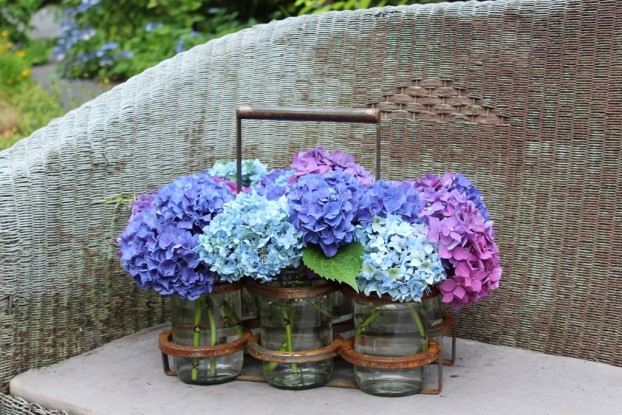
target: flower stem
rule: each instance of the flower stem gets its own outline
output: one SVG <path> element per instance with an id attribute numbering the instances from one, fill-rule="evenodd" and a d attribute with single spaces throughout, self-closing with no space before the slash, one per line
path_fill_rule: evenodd
<path id="1" fill-rule="evenodd" d="M 239 317 L 235 311 L 228 302 L 224 302 L 223 306 L 225 315 L 227 315 L 232 320 L 239 338 L 243 337 L 243 330 L 241 321 Z"/>
<path id="2" fill-rule="evenodd" d="M 201 304 L 202 296 L 194 302 L 194 318 L 193 341 L 193 347 L 199 347 L 200 345 L 201 326 L 202 312 Z M 191 378 L 194 382 L 198 380 L 198 374 L 199 358 L 193 358 L 192 361 Z"/>
<path id="3" fill-rule="evenodd" d="M 315 310 L 323 314 L 327 317 L 332 319 L 332 312 L 327 310 L 323 308 L 319 305 L 317 304 L 313 304 Z"/>
<path id="4" fill-rule="evenodd" d="M 208 296 L 209 303 L 208 310 L 208 318 L 210 326 L 210 345 L 213 346 L 217 344 L 217 333 L 216 322 L 214 314 L 214 303 L 210 296 Z M 216 358 L 211 356 L 210 361 L 210 375 L 214 375 L 216 372 Z"/>
<path id="5" fill-rule="evenodd" d="M 296 308 L 292 306 L 289 312 L 289 316 L 284 306 L 282 309 L 282 313 L 285 323 L 286 338 L 287 350 L 289 352 L 293 352 L 292 324 L 294 320 Z M 298 368 L 296 363 L 292 363 L 291 367 L 294 374 L 298 374 Z"/>
<path id="6" fill-rule="evenodd" d="M 412 304 L 408 304 L 408 307 L 412 317 L 416 324 L 421 337 L 422 337 L 421 342 L 422 350 L 423 352 L 427 351 L 427 342 L 425 338 L 426 334 L 425 328 L 417 310 Z"/>
<path id="7" fill-rule="evenodd" d="M 376 309 L 375 309 L 373 313 L 369 316 L 357 327 L 355 332 L 354 335 L 357 336 L 361 335 L 363 331 L 379 317 L 382 315 L 382 309 L 378 308 Z"/>

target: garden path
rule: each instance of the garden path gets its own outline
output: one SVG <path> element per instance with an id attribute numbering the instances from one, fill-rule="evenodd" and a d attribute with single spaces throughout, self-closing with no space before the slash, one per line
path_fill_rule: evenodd
<path id="1" fill-rule="evenodd" d="M 38 66 L 32 68 L 32 75 L 33 79 L 43 86 L 48 92 L 54 95 L 58 95 L 65 111 L 73 109 L 94 98 L 100 94 L 107 91 L 112 88 L 115 84 L 105 84 L 88 80 L 68 80 L 60 79 L 58 75 L 55 71 L 55 63 L 51 58 L 48 63 Z M 53 7 L 46 7 L 34 14 L 31 22 L 34 28 L 32 34 L 32 38 L 37 39 L 46 39 L 58 37 L 61 33 L 60 22 L 60 14 L 59 10 Z"/>

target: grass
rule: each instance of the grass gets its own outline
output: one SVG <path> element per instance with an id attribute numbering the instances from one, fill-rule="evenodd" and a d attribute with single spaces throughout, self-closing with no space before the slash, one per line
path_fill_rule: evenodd
<path id="1" fill-rule="evenodd" d="M 39 85 L 29 79 L 12 88 L 0 88 L 0 108 L 8 108 L 11 112 L 14 119 L 5 131 L 0 131 L 0 150 L 6 149 L 21 139 L 30 135 L 38 129 L 44 126 L 52 119 L 63 115 L 64 111 L 57 98 L 52 96 Z"/>
<path id="2" fill-rule="evenodd" d="M 18 48 L 9 41 L 7 32 L 3 30 L 0 40 L 0 150 L 6 149 L 21 139 L 30 135 L 36 130 L 46 125 L 51 119 L 63 115 L 64 111 L 56 94 L 52 96 L 42 87 L 32 80 L 30 66 L 45 62 L 53 44 L 51 40 L 31 42 L 23 49 Z"/>

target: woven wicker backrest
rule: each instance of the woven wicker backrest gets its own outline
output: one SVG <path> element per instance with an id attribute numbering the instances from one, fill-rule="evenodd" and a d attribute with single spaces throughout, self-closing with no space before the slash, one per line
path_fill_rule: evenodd
<path id="1" fill-rule="evenodd" d="M 489 342 L 622 365 L 621 297 L 622 171 L 622 8 L 616 0 L 501 1 L 388 8 L 300 17 L 256 27 L 208 43 L 166 61 L 62 117 L 0 155 L 0 385 L 26 369 L 58 361 L 165 319 L 167 307 L 156 294 L 140 291 L 119 266 L 114 241 L 129 216 L 129 205 L 112 201 L 117 195 L 137 193 L 161 186 L 176 177 L 208 169 L 216 159 L 234 159 L 235 107 L 240 104 L 375 107 L 383 109 L 382 175 L 386 178 L 416 178 L 427 172 L 461 171 L 482 190 L 494 220 L 504 268 L 502 286 L 492 297 L 459 311 L 460 335 Z M 320 144 L 353 152 L 371 170 L 374 164 L 374 128 L 363 125 L 244 121 L 244 156 L 259 158 L 274 167 L 287 164 L 294 152 Z"/>

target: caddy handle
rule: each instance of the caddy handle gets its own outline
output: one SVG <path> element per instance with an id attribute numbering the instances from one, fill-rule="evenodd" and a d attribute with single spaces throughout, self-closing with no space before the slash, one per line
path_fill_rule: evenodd
<path id="1" fill-rule="evenodd" d="M 241 123 L 243 119 L 296 121 L 339 122 L 359 123 L 376 124 L 376 180 L 380 179 L 380 109 L 364 108 L 330 107 L 306 107 L 260 106 L 243 105 L 236 108 L 236 171 L 237 191 L 240 191 L 242 183 L 242 127 Z"/>

